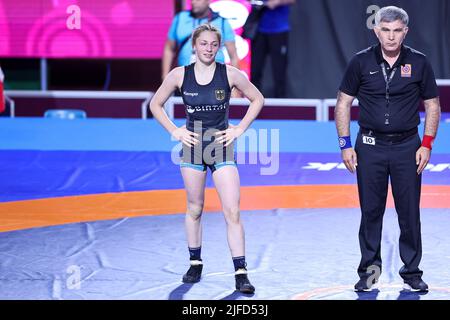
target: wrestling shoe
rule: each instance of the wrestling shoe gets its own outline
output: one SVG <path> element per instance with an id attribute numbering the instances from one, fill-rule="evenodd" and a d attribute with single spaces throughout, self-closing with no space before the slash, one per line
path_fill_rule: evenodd
<path id="1" fill-rule="evenodd" d="M 183 276 L 182 281 L 185 283 L 195 283 L 200 281 L 203 265 L 202 261 L 198 260 L 191 260 L 190 263 L 190 267 L 187 272 Z"/>
<path id="2" fill-rule="evenodd" d="M 254 293 L 255 289 L 255 288 L 250 282 L 247 276 L 247 270 L 245 269 L 238 269 L 235 274 L 235 276 L 236 290 L 242 293 L 246 293 L 250 294 Z"/>

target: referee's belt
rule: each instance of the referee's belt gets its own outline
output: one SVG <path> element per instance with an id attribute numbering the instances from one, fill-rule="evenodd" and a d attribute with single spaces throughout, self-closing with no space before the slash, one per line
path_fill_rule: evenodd
<path id="1" fill-rule="evenodd" d="M 373 137 L 374 137 L 379 140 L 391 142 L 397 142 L 401 141 L 418 133 L 418 128 L 416 127 L 407 131 L 394 133 L 383 133 L 379 132 L 369 129 L 361 127 L 359 131 L 361 134 L 366 135 Z"/>

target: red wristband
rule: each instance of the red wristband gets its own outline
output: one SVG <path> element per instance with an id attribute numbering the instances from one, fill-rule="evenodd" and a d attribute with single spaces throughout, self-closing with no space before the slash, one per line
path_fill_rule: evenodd
<path id="1" fill-rule="evenodd" d="M 432 145 L 434 141 L 434 137 L 429 135 L 424 135 L 421 146 L 425 147 L 431 150 L 432 150 Z"/>

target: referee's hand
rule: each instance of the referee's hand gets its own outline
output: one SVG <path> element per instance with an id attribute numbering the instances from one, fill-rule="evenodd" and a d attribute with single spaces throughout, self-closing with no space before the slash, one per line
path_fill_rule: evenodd
<path id="1" fill-rule="evenodd" d="M 352 173 L 356 172 L 357 162 L 357 155 L 353 148 L 349 148 L 342 150 L 341 153 L 343 161 L 347 169 Z"/>
<path id="2" fill-rule="evenodd" d="M 422 146 L 417 150 L 416 155 L 416 165 L 418 166 L 417 171 L 417 173 L 419 176 L 426 167 L 428 163 L 430 158 L 431 150 L 425 147 Z"/>

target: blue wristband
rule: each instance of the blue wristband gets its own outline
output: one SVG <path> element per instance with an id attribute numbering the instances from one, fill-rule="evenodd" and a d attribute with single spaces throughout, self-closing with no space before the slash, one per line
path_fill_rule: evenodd
<path id="1" fill-rule="evenodd" d="M 339 145 L 341 150 L 342 150 L 353 147 L 352 146 L 351 144 L 351 140 L 350 136 L 345 136 L 343 137 L 339 137 Z"/>

